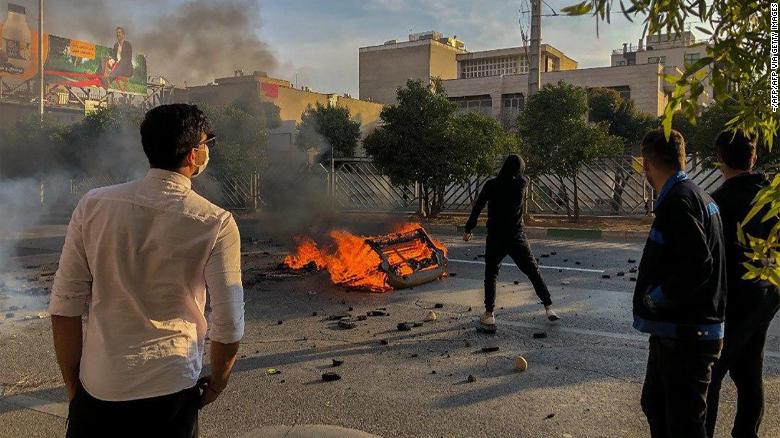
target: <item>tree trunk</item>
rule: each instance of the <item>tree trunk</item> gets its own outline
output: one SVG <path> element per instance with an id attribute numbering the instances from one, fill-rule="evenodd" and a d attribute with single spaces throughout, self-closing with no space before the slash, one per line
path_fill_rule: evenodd
<path id="1" fill-rule="evenodd" d="M 611 210 L 613 215 L 619 215 L 622 208 L 622 197 L 626 186 L 630 178 L 631 173 L 631 169 L 626 167 L 626 158 L 624 157 L 615 162 L 617 163 L 616 170 L 613 197 L 611 204 Z M 629 161 L 628 166 L 632 165 Z"/>
<path id="2" fill-rule="evenodd" d="M 566 209 L 567 219 L 572 220 L 572 213 L 568 195 L 568 191 L 565 182 L 564 177 L 559 175 L 558 177 L 560 186 L 559 195 Z"/>
<path id="3" fill-rule="evenodd" d="M 573 178 L 574 190 L 574 196 L 573 194 L 574 202 L 574 221 L 575 223 L 579 222 L 580 214 L 579 202 L 578 191 L 578 180 L 576 171 Z"/>

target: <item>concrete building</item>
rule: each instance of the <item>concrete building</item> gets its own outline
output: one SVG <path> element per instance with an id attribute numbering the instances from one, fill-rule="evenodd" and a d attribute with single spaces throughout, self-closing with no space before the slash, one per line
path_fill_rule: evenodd
<path id="1" fill-rule="evenodd" d="M 467 53 L 464 46 L 450 47 L 435 38 L 421 42 L 410 37 L 410 42 L 389 41 L 381 46 L 360 48 L 360 96 L 387 103 L 395 103 L 395 89 L 405 83 L 408 78 L 426 79 L 431 72 L 442 72 L 443 84 L 449 97 L 460 105 L 463 110 L 483 112 L 496 118 L 506 127 L 510 127 L 524 107 L 528 89 L 528 56 L 526 47 L 507 48 Z M 601 87 L 614 89 L 624 97 L 633 99 L 638 110 L 655 115 L 661 115 L 673 88 L 661 79 L 660 74 L 681 75 L 687 63 L 694 62 L 706 54 L 706 45 L 695 41 L 692 34 L 688 32 L 681 35 L 657 35 L 648 37 L 645 44 L 640 40 L 641 49 L 625 45 L 625 51 L 613 52 L 611 66 L 579 69 L 577 62 L 548 44 L 541 45 L 541 85 L 562 81 L 588 88 Z M 429 56 L 431 47 L 447 51 L 449 56 L 434 58 Z M 705 86 L 705 95 L 699 100 L 704 105 L 712 100 L 712 92 Z M 436 38 L 442 34 L 431 32 Z"/>
<path id="2" fill-rule="evenodd" d="M 437 76 L 446 79 L 454 79 L 458 77 L 456 56 L 465 52 L 465 45 L 454 37 L 445 38 L 440 33 L 431 31 L 417 34 L 411 34 L 408 41 L 390 40 L 379 46 L 363 47 L 359 49 L 359 87 L 360 99 L 386 104 L 396 104 L 396 89 L 405 84 L 408 79 L 428 81 L 430 77 Z"/>
<path id="3" fill-rule="evenodd" d="M 309 107 L 313 107 L 319 104 L 326 106 L 340 106 L 348 108 L 353 119 L 360 122 L 363 137 L 375 128 L 383 105 L 349 97 L 311 91 L 307 88 L 301 89 L 292 87 L 289 81 L 269 77 L 265 72 L 257 71 L 248 75 L 238 71 L 231 77 L 218 78 L 211 84 L 190 87 L 185 90 L 178 90 L 177 101 L 194 102 L 202 102 L 214 105 L 226 105 L 248 96 L 273 103 L 280 108 L 281 126 L 269 132 L 271 150 L 282 151 L 295 148 L 294 143 L 296 124 L 300 122 L 302 113 Z"/>

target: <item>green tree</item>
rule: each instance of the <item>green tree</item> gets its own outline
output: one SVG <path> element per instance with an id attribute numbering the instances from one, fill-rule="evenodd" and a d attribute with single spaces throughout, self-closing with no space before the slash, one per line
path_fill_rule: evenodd
<path id="1" fill-rule="evenodd" d="M 485 174 L 493 172 L 496 159 L 502 154 L 516 149 L 516 140 L 502 129 L 496 120 L 480 114 L 472 113 L 456 114 L 457 106 L 447 99 L 439 79 L 434 78 L 430 87 L 418 80 L 410 80 L 397 91 L 398 104 L 386 106 L 380 115 L 383 124 L 365 138 L 363 144 L 366 151 L 380 171 L 389 177 L 393 184 L 402 185 L 420 184 L 420 215 L 437 216 L 443 206 L 445 189 L 448 184 L 467 181 L 476 174 Z"/>
<path id="2" fill-rule="evenodd" d="M 608 123 L 609 129 L 608 134 L 622 138 L 624 145 L 624 150 L 628 153 L 639 143 L 646 132 L 658 126 L 657 117 L 649 114 L 643 113 L 636 109 L 633 100 L 624 98 L 615 90 L 604 88 L 593 88 L 588 91 L 589 121 L 594 122 Z M 619 215 L 623 202 L 623 194 L 634 171 L 630 160 L 616 160 L 615 176 L 611 206 L 612 214 Z"/>
<path id="3" fill-rule="evenodd" d="M 42 125 L 36 115 L 19 119 L 14 123 L 4 127 L 0 127 L 0 179 L 11 179 L 44 176 L 59 172 L 66 167 L 64 161 L 70 159 L 70 154 L 66 154 L 62 136 L 64 128 L 48 120 Z"/>
<path id="4" fill-rule="evenodd" d="M 244 103 L 237 101 L 230 105 L 222 106 L 199 105 L 208 116 L 217 137 L 218 146 L 211 149 L 209 169 L 211 174 L 215 176 L 245 176 L 262 171 L 267 163 L 266 156 L 266 149 L 268 144 L 267 127 L 279 125 L 278 112 L 274 106 L 262 105 L 254 105 L 248 106 Z"/>
<path id="5" fill-rule="evenodd" d="M 687 22 L 697 20 L 703 25 L 696 28 L 711 37 L 706 56 L 688 66 L 680 77 L 664 76 L 665 80 L 674 85 L 674 90 L 664 112 L 663 125 L 668 136 L 674 112 L 679 108 L 691 120 L 696 119 L 696 101 L 705 89 L 703 85 L 707 80 L 713 87 L 714 97 L 719 104 L 726 104 L 733 99 L 736 116 L 727 122 L 728 127 L 740 128 L 749 133 L 757 133 L 770 151 L 778 131 L 778 117 L 772 101 L 770 77 L 778 73 L 768 64 L 772 51 L 770 34 L 771 12 L 769 2 L 758 1 L 754 2 L 725 0 L 691 0 L 687 2 L 656 0 L 627 0 L 618 3 L 626 18 L 644 16 L 645 34 L 655 34 L 663 31 L 681 33 L 685 31 Z M 750 248 L 754 260 L 772 260 L 769 264 L 752 267 L 749 275 L 772 281 L 775 285 L 780 285 L 780 220 L 768 240 L 751 237 L 743 238 L 743 243 Z M 776 176 L 769 187 L 758 194 L 753 209 L 743 223 L 764 211 L 762 221 L 780 217 L 780 176 Z M 616 4 L 615 0 L 586 0 L 562 10 L 569 15 L 593 14 L 598 21 L 609 20 L 611 11 Z"/>
<path id="6" fill-rule="evenodd" d="M 623 139 L 609 134 L 609 126 L 606 122 L 592 123 L 587 120 L 588 108 L 587 94 L 585 89 L 561 81 L 556 84 L 547 84 L 537 93 L 529 98 L 525 109 L 518 119 L 518 131 L 521 149 L 527 161 L 529 175 L 551 173 L 558 177 L 561 190 L 560 197 L 564 202 L 568 218 L 578 221 L 580 213 L 578 198 L 578 186 L 577 175 L 583 166 L 593 162 L 597 158 L 619 155 L 623 148 Z M 573 180 L 573 212 L 570 202 L 566 183 L 569 179 Z"/>
<path id="7" fill-rule="evenodd" d="M 341 106 L 326 106 L 318 103 L 313 107 L 309 106 L 301 116 L 301 121 L 298 125 L 298 134 L 295 141 L 298 147 L 304 150 L 316 149 L 321 153 L 320 160 L 330 159 L 331 156 L 340 157 L 353 157 L 361 135 L 360 122 L 352 120 L 349 109 Z"/>

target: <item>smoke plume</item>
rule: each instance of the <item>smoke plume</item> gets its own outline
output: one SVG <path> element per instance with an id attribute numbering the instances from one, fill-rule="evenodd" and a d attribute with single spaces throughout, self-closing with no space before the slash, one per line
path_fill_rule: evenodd
<path id="1" fill-rule="evenodd" d="M 116 0 L 61 0 L 50 4 L 45 11 L 48 32 L 63 36 L 83 39 L 110 47 L 115 40 L 115 27 L 120 26 L 125 27 L 127 40 L 133 45 L 134 53 L 146 55 L 149 75 L 162 75 L 178 86 L 191 85 L 200 85 L 211 82 L 215 77 L 231 76 L 234 70 L 240 69 L 249 72 L 256 70 L 272 71 L 278 65 L 268 45 L 258 37 L 257 32 L 261 25 L 259 1 L 255 0 L 192 0 L 175 6 L 168 12 L 163 12 L 170 0 L 129 2 Z M 144 12 L 144 17 L 137 16 L 131 17 L 126 13 L 128 9 L 138 12 Z"/>

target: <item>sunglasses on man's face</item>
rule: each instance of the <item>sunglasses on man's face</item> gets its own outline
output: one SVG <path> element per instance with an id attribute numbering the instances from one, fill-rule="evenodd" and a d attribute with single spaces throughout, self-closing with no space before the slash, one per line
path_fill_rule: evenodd
<path id="1" fill-rule="evenodd" d="M 205 145 L 210 147 L 214 147 L 216 143 L 216 136 L 213 134 L 207 134 L 207 136 L 206 140 L 202 141 L 192 148 L 194 149 L 198 149 L 202 146 L 200 145 Z"/>

